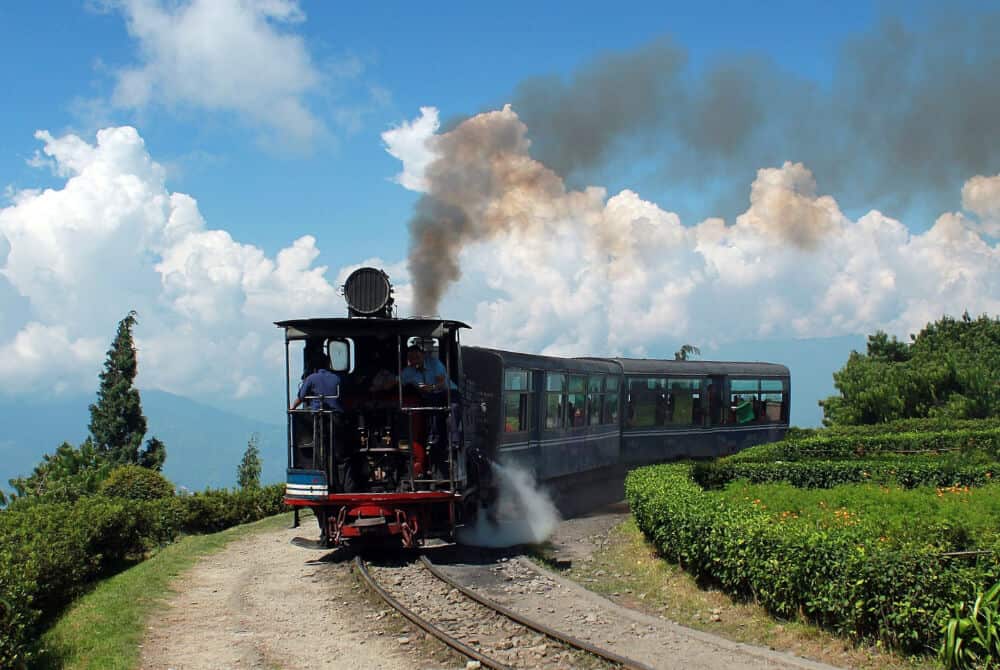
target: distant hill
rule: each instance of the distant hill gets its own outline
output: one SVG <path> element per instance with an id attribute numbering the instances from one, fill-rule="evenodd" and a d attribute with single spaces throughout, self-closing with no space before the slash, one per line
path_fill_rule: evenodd
<path id="1" fill-rule="evenodd" d="M 279 406 L 270 422 L 254 420 L 163 391 L 143 390 L 141 394 L 144 412 L 148 420 L 148 436 L 156 434 L 167 446 L 167 460 L 163 471 L 176 484 L 192 490 L 235 485 L 236 469 L 251 433 L 258 432 L 263 466 L 262 480 L 267 483 L 283 481 L 285 465 L 285 425 L 278 423 L 283 417 Z M 9 478 L 29 473 L 45 453 L 50 453 L 65 440 L 77 445 L 86 437 L 89 420 L 89 405 L 94 399 L 93 394 L 50 398 L 43 402 L 36 399 L 0 397 L 0 484 L 6 490 Z"/>

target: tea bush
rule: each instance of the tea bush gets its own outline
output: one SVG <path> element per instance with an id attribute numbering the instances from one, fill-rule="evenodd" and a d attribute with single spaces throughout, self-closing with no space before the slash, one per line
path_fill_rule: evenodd
<path id="1" fill-rule="evenodd" d="M 842 484 L 867 482 L 899 485 L 905 488 L 924 486 L 946 487 L 953 486 L 980 486 L 990 482 L 1000 471 L 1000 463 L 969 464 L 947 458 L 912 457 L 875 460 L 846 460 L 836 461 L 824 460 L 757 462 L 744 462 L 728 460 L 698 463 L 692 467 L 692 477 L 702 487 L 708 489 L 721 488 L 735 480 L 742 479 L 754 483 L 787 482 L 797 487 L 812 488 L 828 488 Z"/>
<path id="2" fill-rule="evenodd" d="M 28 665 L 36 654 L 35 644 L 41 630 L 58 612 L 93 581 L 118 569 L 128 561 L 141 560 L 152 549 L 173 540 L 180 533 L 211 532 L 278 513 L 285 509 L 282 503 L 283 485 L 279 484 L 252 491 L 217 490 L 191 496 L 172 496 L 149 500 L 131 500 L 103 495 L 84 497 L 70 503 L 19 504 L 16 508 L 0 511 L 0 668 L 16 668 Z"/>
<path id="3" fill-rule="evenodd" d="M 1000 459 L 1000 427 L 991 427 L 931 432 L 850 433 L 826 432 L 813 437 L 795 438 L 756 446 L 728 458 L 728 462 L 760 462 L 782 460 L 786 461 L 816 459 L 852 459 L 890 455 L 909 454 L 918 454 L 979 450 L 987 454 L 994 460 Z"/>
<path id="4" fill-rule="evenodd" d="M 137 465 L 122 465 L 113 469 L 99 487 L 100 493 L 109 497 L 133 500 L 151 500 L 170 497 L 174 494 L 173 486 L 160 472 Z"/>
<path id="5" fill-rule="evenodd" d="M 821 436 L 867 436 L 890 433 L 919 432 L 939 432 L 957 430 L 987 430 L 993 428 L 1000 428 L 1000 417 L 977 419 L 952 419 L 939 417 L 902 419 L 884 423 L 853 425 L 835 425 L 822 428 L 804 428 L 793 426 L 789 428 L 786 435 L 786 439 L 798 439 Z"/>
<path id="6" fill-rule="evenodd" d="M 979 584 L 995 581 L 1000 572 L 996 552 L 965 558 L 944 556 L 942 549 L 962 540 L 957 535 L 946 542 L 928 542 L 926 536 L 886 537 L 879 515 L 845 516 L 843 512 L 806 515 L 790 505 L 772 506 L 766 497 L 752 498 L 748 490 L 706 491 L 691 479 L 691 466 L 670 464 L 641 468 L 628 474 L 625 491 L 637 523 L 664 556 L 677 562 L 698 578 L 714 582 L 732 595 L 755 600 L 779 617 L 793 618 L 799 615 L 852 638 L 876 639 L 903 650 L 925 652 L 937 648 L 937 634 L 952 605 Z M 802 494 L 828 495 L 833 491 L 813 491 L 773 484 L 761 487 L 761 492 L 782 489 L 787 497 Z M 899 507 L 903 499 L 890 501 L 896 508 L 896 518 L 911 527 L 920 526 L 921 518 Z M 858 499 L 884 493 L 876 486 L 868 486 L 866 491 L 849 493 Z M 928 489 L 910 493 L 937 498 L 936 490 Z M 988 552 L 1000 548 L 993 533 Z M 984 515 L 996 514 L 989 506 Z"/>

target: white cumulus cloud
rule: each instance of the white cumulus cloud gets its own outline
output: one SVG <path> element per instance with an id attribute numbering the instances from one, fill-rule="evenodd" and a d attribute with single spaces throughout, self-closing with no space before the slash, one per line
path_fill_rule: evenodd
<path id="1" fill-rule="evenodd" d="M 163 3 L 159 0 L 123 0 L 118 4 L 126 19 L 128 33 L 139 43 L 141 63 L 119 70 L 112 103 L 123 108 L 143 108 L 149 105 L 184 106 L 213 111 L 233 112 L 249 122 L 304 147 L 326 132 L 323 122 L 311 111 L 308 100 L 324 84 L 324 75 L 314 63 L 302 37 L 286 30 L 306 18 L 296 0 L 195 0 Z"/>
<path id="2" fill-rule="evenodd" d="M 9 393 L 36 392 L 54 378 L 58 389 L 92 390 L 116 323 L 131 309 L 138 310 L 137 345 L 140 351 L 140 383 L 190 396 L 212 394 L 224 399 L 252 396 L 266 391 L 262 380 L 281 379 L 280 335 L 271 323 L 276 319 L 343 313 L 343 300 L 326 276 L 326 268 L 314 264 L 319 253 L 314 237 L 302 236 L 270 258 L 258 247 L 237 241 L 225 230 L 208 228 L 192 196 L 167 190 L 164 169 L 152 159 L 137 131 L 129 126 L 100 130 L 94 144 L 74 135 L 56 138 L 42 131 L 36 136 L 45 144 L 41 153 L 66 183 L 55 189 L 18 191 L 0 214 L 0 388 Z"/>
<path id="3" fill-rule="evenodd" d="M 980 229 L 985 233 L 993 237 L 1000 237 L 1000 175 L 993 176 L 976 176 L 968 180 L 962 188 L 962 201 L 963 207 L 977 215 L 980 220 Z"/>

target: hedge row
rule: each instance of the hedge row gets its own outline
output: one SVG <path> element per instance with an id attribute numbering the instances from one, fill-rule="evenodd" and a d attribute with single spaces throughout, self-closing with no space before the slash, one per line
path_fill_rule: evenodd
<path id="1" fill-rule="evenodd" d="M 869 435 L 843 435 L 833 434 L 797 439 L 787 439 L 750 448 L 728 458 L 728 462 L 763 462 L 781 460 L 833 459 L 853 459 L 884 455 L 981 450 L 994 459 L 1000 459 L 1000 427 L 975 430 L 954 430 L 935 432 L 880 433 Z"/>
<path id="2" fill-rule="evenodd" d="M 849 425 L 837 425 L 820 428 L 807 428 L 791 427 L 788 432 L 788 437 L 797 439 L 809 437 L 837 435 L 844 436 L 867 436 L 888 433 L 921 432 L 939 432 L 955 430 L 985 430 L 993 428 L 1000 428 L 1000 417 L 977 419 L 966 419 L 926 418 L 912 418 L 877 424 Z"/>
<path id="3" fill-rule="evenodd" d="M 37 651 L 35 645 L 41 630 L 67 604 L 97 579 L 119 568 L 127 561 L 141 560 L 149 550 L 173 540 L 178 534 L 211 532 L 278 513 L 285 508 L 282 504 L 283 484 L 255 490 L 230 491 L 209 491 L 203 494 L 137 501 L 98 495 L 83 498 L 71 503 L 44 503 L 21 506 L 0 512 L 0 668 L 15 668 L 29 665 Z"/>
<path id="4" fill-rule="evenodd" d="M 721 461 L 697 463 L 692 467 L 692 479 L 705 489 L 718 489 L 735 480 L 742 479 L 753 483 L 786 482 L 801 488 L 828 488 L 842 484 L 855 483 L 893 484 L 906 488 L 921 486 L 947 487 L 954 486 L 980 486 L 992 481 L 995 474 L 1000 473 L 1000 463 L 958 465 L 950 460 L 943 462 L 939 459 L 917 457 L 875 460 L 832 461 L 828 460 L 758 462 Z"/>
<path id="5" fill-rule="evenodd" d="M 993 583 L 1000 575 L 997 554 L 988 554 L 972 560 L 960 560 L 941 555 L 934 547 L 917 543 L 888 545 L 863 524 L 822 529 L 790 518 L 787 523 L 772 517 L 767 511 L 752 503 L 734 504 L 700 488 L 690 477 L 691 466 L 671 464 L 641 468 L 630 473 L 626 481 L 626 493 L 637 524 L 664 556 L 677 562 L 698 578 L 711 581 L 733 595 L 755 600 L 779 617 L 793 618 L 799 615 L 848 637 L 878 640 L 909 652 L 933 650 L 952 603 L 962 601 L 978 584 Z"/>

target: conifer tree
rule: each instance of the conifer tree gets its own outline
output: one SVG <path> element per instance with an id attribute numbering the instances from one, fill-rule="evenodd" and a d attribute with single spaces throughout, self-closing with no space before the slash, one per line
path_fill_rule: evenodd
<path id="1" fill-rule="evenodd" d="M 155 437 L 151 437 L 146 443 L 145 449 L 140 455 L 138 464 L 151 470 L 161 471 L 166 458 L 166 448 L 163 442 Z"/>
<path id="2" fill-rule="evenodd" d="M 260 482 L 262 465 L 260 459 L 260 454 L 258 446 L 258 436 L 255 432 L 250 438 L 245 452 L 238 468 L 238 482 L 240 487 L 244 489 L 251 488 L 259 488 Z"/>
<path id="3" fill-rule="evenodd" d="M 119 322 L 116 336 L 107 354 L 104 370 L 100 375 L 100 385 L 96 404 L 90 405 L 91 420 L 89 428 L 94 446 L 109 462 L 120 464 L 140 464 L 157 469 L 161 468 L 166 456 L 164 444 L 155 438 L 150 440 L 145 451 L 139 452 L 147 427 L 146 417 L 142 413 L 140 394 L 133 384 L 137 371 L 137 358 L 132 333 L 136 320 L 136 311 L 131 311 Z"/>

